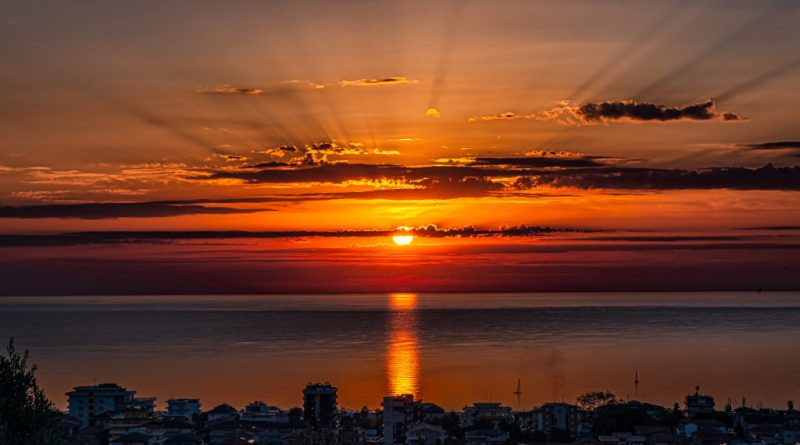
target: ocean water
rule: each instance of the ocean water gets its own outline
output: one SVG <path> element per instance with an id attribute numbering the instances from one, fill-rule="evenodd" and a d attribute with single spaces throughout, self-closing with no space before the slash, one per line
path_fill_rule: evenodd
<path id="1" fill-rule="evenodd" d="M 574 401 L 576 395 L 589 390 L 610 390 L 620 397 L 672 405 L 700 385 L 702 391 L 715 395 L 718 404 L 784 406 L 787 400 L 800 401 L 800 293 L 555 293 L 551 294 L 369 294 L 347 295 L 190 296 L 0 297 L 0 341 L 14 336 L 19 347 L 30 349 L 42 386 L 59 407 L 66 407 L 65 393 L 73 386 L 113 381 L 162 402 L 171 397 L 199 397 L 206 409 L 225 401 L 239 407 L 256 399 L 285 407 L 300 405 L 302 388 L 309 381 L 328 381 L 338 387 L 340 405 L 350 408 L 377 407 L 384 395 L 405 392 L 454 410 L 476 401 L 498 401 L 523 409 L 549 401 Z M 519 379 L 523 391 L 520 397 L 513 394 Z"/>

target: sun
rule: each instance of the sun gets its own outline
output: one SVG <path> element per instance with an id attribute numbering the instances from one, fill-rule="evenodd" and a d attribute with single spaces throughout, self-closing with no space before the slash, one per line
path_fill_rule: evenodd
<path id="1" fill-rule="evenodd" d="M 391 237 L 395 244 L 400 245 L 406 245 L 410 244 L 413 240 L 414 239 L 413 235 L 395 235 Z"/>

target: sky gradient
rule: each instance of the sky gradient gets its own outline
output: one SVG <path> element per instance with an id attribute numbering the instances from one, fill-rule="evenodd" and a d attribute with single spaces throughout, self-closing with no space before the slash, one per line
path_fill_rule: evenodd
<path id="1" fill-rule="evenodd" d="M 792 1 L 669 1 L 556 2 L 510 1 L 377 2 L 377 1 L 71 3 L 9 1 L 0 6 L 0 246 L 0 282 L 3 294 L 138 293 L 380 292 L 524 290 L 740 290 L 799 289 L 800 147 L 797 107 L 800 103 L 799 8 Z M 416 239 L 407 246 L 394 245 L 390 237 L 397 227 L 410 228 Z"/>

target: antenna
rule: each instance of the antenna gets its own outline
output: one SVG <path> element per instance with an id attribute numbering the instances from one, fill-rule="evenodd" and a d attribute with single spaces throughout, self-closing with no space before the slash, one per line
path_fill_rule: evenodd
<path id="1" fill-rule="evenodd" d="M 636 370 L 635 373 L 635 378 L 634 382 L 635 386 L 635 397 L 638 401 L 638 387 L 640 382 L 639 379 L 638 374 L 638 370 Z"/>
<path id="2" fill-rule="evenodd" d="M 521 388 L 521 379 L 518 378 L 517 386 L 515 391 L 513 393 L 516 397 L 517 400 L 518 410 L 521 410 L 521 397 L 522 393 Z"/>

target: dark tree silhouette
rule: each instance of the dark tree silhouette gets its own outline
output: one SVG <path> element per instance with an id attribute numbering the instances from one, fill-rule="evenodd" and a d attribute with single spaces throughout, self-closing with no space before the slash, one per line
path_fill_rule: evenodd
<path id="1" fill-rule="evenodd" d="M 27 349 L 21 354 L 16 350 L 13 337 L 7 347 L 6 356 L 0 354 L 0 444 L 31 445 L 49 445 L 60 444 L 64 442 L 58 427 L 58 413 L 39 387 L 35 377 L 36 365 L 28 363 L 29 354 Z"/>
<path id="2" fill-rule="evenodd" d="M 606 391 L 593 391 L 591 392 L 583 393 L 576 398 L 577 405 L 582 409 L 589 411 L 593 411 L 602 406 L 616 402 L 616 399 L 613 393 Z"/>

